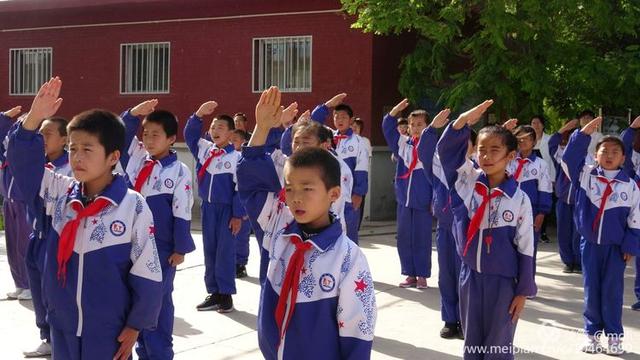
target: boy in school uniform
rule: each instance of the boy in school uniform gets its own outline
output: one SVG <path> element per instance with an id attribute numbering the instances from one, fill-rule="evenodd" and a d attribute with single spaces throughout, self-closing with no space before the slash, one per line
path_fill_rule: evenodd
<path id="1" fill-rule="evenodd" d="M 46 214 L 46 209 L 43 204 L 39 204 L 37 213 L 35 204 L 27 204 L 30 222 L 33 226 L 33 230 L 30 236 L 29 245 L 26 259 L 26 263 L 30 286 L 32 294 L 34 311 L 36 319 L 36 325 L 39 329 L 42 342 L 34 350 L 22 352 L 27 358 L 47 356 L 51 354 L 51 345 L 50 328 L 46 318 L 46 310 L 42 290 L 42 283 L 46 251 L 46 238 L 51 228 L 51 219 Z M 73 176 L 66 147 L 67 139 L 67 120 L 61 117 L 50 117 L 43 121 L 38 131 L 42 136 L 44 143 L 46 160 L 45 167 L 57 174 L 69 177 Z"/>
<path id="2" fill-rule="evenodd" d="M 595 146 L 596 165 L 586 165 L 582 160 L 586 157 L 591 137 L 603 120 L 599 116 L 584 126 L 572 135 L 566 147 L 562 160 L 562 167 L 576 189 L 575 202 L 576 226 L 582 238 L 581 248 L 585 303 L 584 314 L 585 328 L 588 338 L 581 351 L 589 353 L 598 353 L 603 351 L 600 341 L 601 334 L 609 337 L 607 352 L 612 355 L 619 355 L 623 353 L 622 340 L 624 336 L 622 324 L 622 312 L 624 277 L 624 272 L 627 262 L 638 253 L 640 234 L 640 191 L 635 183 L 622 168 L 625 161 L 625 145 L 619 138 L 610 136 L 602 137 Z"/>
<path id="3" fill-rule="evenodd" d="M 265 359 L 370 359 L 376 316 L 373 282 L 364 253 L 343 232 L 340 223 L 330 214 L 330 205 L 340 197 L 340 169 L 338 161 L 326 150 L 311 147 L 294 152 L 285 165 L 286 206 L 279 199 L 281 186 L 271 158 L 264 146 L 269 129 L 280 124 L 280 91 L 274 87 L 263 92 L 256 108 L 256 127 L 248 147 L 243 148 L 243 157 L 238 168 L 239 190 L 249 215 L 264 231 L 263 246 L 271 253 L 267 279 L 262 290 L 258 318 L 258 335 L 260 348 Z"/>
<path id="4" fill-rule="evenodd" d="M 409 136 L 401 136 L 396 128 L 397 122 L 397 117 L 409 104 L 408 100 L 404 99 L 393 108 L 384 118 L 382 122 L 382 129 L 387 143 L 402 165 L 396 168 L 400 171 L 395 177 L 400 190 L 396 192 L 398 196 L 397 233 L 397 248 L 401 266 L 401 274 L 407 278 L 398 285 L 403 288 L 415 287 L 419 289 L 427 289 L 427 280 L 431 275 L 432 216 L 431 211 L 432 187 L 423 170 L 423 165 L 418 156 L 418 149 L 423 129 L 427 127 L 428 115 L 425 110 L 415 110 L 408 116 L 409 128 Z"/>
<path id="5" fill-rule="evenodd" d="M 342 103 L 347 94 L 341 93 L 324 103 L 317 106 L 313 111 L 311 115 L 312 120 L 319 122 L 323 125 L 331 109 L 333 109 L 333 119 L 336 130 L 334 130 L 334 140 L 335 150 L 341 159 L 345 161 L 351 170 L 354 182 L 351 197 L 351 201 L 345 204 L 345 219 L 347 226 L 347 235 L 354 242 L 358 243 L 358 235 L 360 215 L 359 211 L 362 201 L 368 190 L 369 157 L 366 149 L 364 140 L 358 135 L 354 133 L 351 127 L 354 119 L 353 112 L 350 106 Z"/>
<path id="6" fill-rule="evenodd" d="M 51 219 L 52 229 L 48 233 L 43 288 L 51 334 L 53 357 L 59 359 L 128 359 L 141 330 L 155 327 L 161 306 L 162 276 L 154 236 L 154 225 L 151 212 L 140 194 L 128 189 L 124 178 L 112 172 L 124 147 L 125 128 L 121 120 L 114 114 L 101 110 L 90 110 L 74 116 L 68 126 L 70 162 L 76 179 L 56 174 L 45 166 L 44 145 L 42 137 L 36 131 L 43 119 L 53 115 L 61 105 L 62 99 L 58 98 L 62 81 L 54 77 L 41 87 L 26 118 L 10 136 L 7 155 L 9 164 L 25 197 L 41 201 Z"/>
<path id="7" fill-rule="evenodd" d="M 550 213 L 552 204 L 552 184 L 547 163 L 533 151 L 536 143 L 536 133 L 534 128 L 528 125 L 524 125 L 517 128 L 513 131 L 518 140 L 518 152 L 515 159 L 508 164 L 507 171 L 516 180 L 518 187 L 524 191 L 529 197 L 533 211 L 534 217 L 534 278 L 536 266 L 537 249 L 540 238 L 541 230 L 544 220 L 545 215 Z M 517 120 L 513 119 L 512 124 L 517 124 Z"/>
<path id="8" fill-rule="evenodd" d="M 242 217 L 242 225 L 240 230 L 235 237 L 236 249 L 236 278 L 243 278 L 248 276 L 246 269 L 246 267 L 250 253 L 250 247 L 249 245 L 251 229 L 251 225 L 248 217 L 245 212 Z M 244 130 L 237 128 L 238 120 L 235 119 L 239 116 L 239 114 L 244 116 L 244 114 L 238 113 L 234 115 L 234 122 L 236 123 L 236 127 L 231 136 L 231 142 L 233 143 L 235 151 L 240 152 L 243 144 L 249 141 L 250 137 L 249 133 Z"/>
<path id="9" fill-rule="evenodd" d="M 242 219 L 244 211 L 237 195 L 236 167 L 241 155 L 230 141 L 234 125 L 233 119 L 227 115 L 219 115 L 214 118 L 208 130 L 211 141 L 202 138 L 203 118 L 212 114 L 218 105 L 215 101 L 209 101 L 202 104 L 199 108 L 188 120 L 184 130 L 184 137 L 188 147 L 197 162 L 198 192 L 202 200 L 201 209 L 203 236 L 203 247 L 205 258 L 205 283 L 208 296 L 196 307 L 200 311 L 216 310 L 221 313 L 233 312 L 232 294 L 236 294 L 235 278 L 236 250 L 234 238 L 239 232 L 242 226 Z"/>
<path id="10" fill-rule="evenodd" d="M 509 130 L 499 126 L 491 126 L 481 129 L 477 138 L 478 170 L 467 157 L 468 144 L 471 131 L 470 126 L 477 122 L 493 101 L 488 100 L 459 116 L 457 120 L 447 127 L 436 146 L 450 191 L 451 208 L 454 218 L 454 237 L 462 263 L 459 281 L 460 316 L 465 340 L 465 349 L 475 346 L 484 346 L 488 349 L 495 349 L 501 353 L 491 354 L 464 352 L 464 359 L 503 358 L 510 359 L 514 357 L 513 342 L 517 321 L 528 297 L 536 295 L 536 287 L 533 276 L 533 250 L 534 244 L 532 208 L 528 196 L 506 172 L 507 164 L 516 157 L 517 139 Z"/>
<path id="11" fill-rule="evenodd" d="M 185 254 L 196 250 L 190 231 L 193 198 L 191 172 L 187 166 L 178 160 L 176 151 L 171 148 L 175 142 L 178 130 L 178 122 L 174 114 L 168 111 L 155 109 L 158 103 L 157 99 L 145 101 L 126 111 L 121 115 L 126 127 L 125 147 L 128 151 L 120 159 L 129 181 L 129 187 L 143 195 L 152 213 L 155 226 L 155 238 L 162 271 L 163 285 L 162 306 L 155 330 L 142 330 L 138 339 L 136 351 L 140 359 L 173 359 L 173 350 L 172 337 L 174 321 L 174 308 L 172 296 L 176 267 L 184 261 Z M 141 125 L 143 129 L 141 142 L 136 135 Z"/>
<path id="12" fill-rule="evenodd" d="M 11 120 L 21 112 L 21 107 L 15 107 L 5 112 L 0 114 L 0 148 L 0 176 L 2 181 L 0 185 L 0 192 L 3 198 L 3 214 L 7 255 L 10 270 L 15 286 L 15 290 L 6 294 L 8 300 L 31 300 L 32 296 L 29 284 L 28 273 L 25 260 L 28 252 L 29 237 L 31 232 L 31 227 L 27 220 L 27 211 L 25 200 L 16 184 L 6 156 L 8 138 L 7 134 L 14 130 L 18 125 Z"/>
<path id="13" fill-rule="evenodd" d="M 575 202 L 575 188 L 561 167 L 561 161 L 567 144 L 572 131 L 578 127 L 578 120 L 575 119 L 568 122 L 556 133 L 549 138 L 548 147 L 556 169 L 555 192 L 558 199 L 556 203 L 557 233 L 559 252 L 561 259 L 564 264 L 563 273 L 582 273 L 580 250 L 580 235 L 577 230 L 574 222 Z"/>

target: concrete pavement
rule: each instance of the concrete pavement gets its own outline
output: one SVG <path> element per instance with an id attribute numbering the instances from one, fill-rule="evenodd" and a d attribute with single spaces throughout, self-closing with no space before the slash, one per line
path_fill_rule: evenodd
<path id="1" fill-rule="evenodd" d="M 375 282 L 378 313 L 373 359 L 456 359 L 462 354 L 462 340 L 441 340 L 439 331 L 443 324 L 440 318 L 440 303 L 437 285 L 437 254 L 434 246 L 432 276 L 427 290 L 401 289 L 396 286 L 402 279 L 395 244 L 395 224 L 391 222 L 367 223 L 361 232 L 360 244 L 368 258 Z M 237 281 L 238 293 L 234 298 L 236 311 L 225 315 L 212 312 L 197 312 L 194 307 L 206 296 L 203 281 L 204 268 L 200 233 L 193 233 L 198 249 L 187 257 L 177 274 L 175 282 L 174 302 L 176 306 L 174 338 L 175 358 L 179 360 L 208 359 L 261 359 L 255 327 L 259 296 L 257 242 L 252 238 L 248 270 L 250 277 Z M 607 359 L 607 355 L 586 355 L 578 350 L 584 340 L 582 316 L 583 296 L 581 275 L 561 273 L 562 266 L 557 251 L 557 241 L 550 244 L 541 244 L 538 256 L 538 277 L 539 296 L 528 302 L 516 333 L 515 344 L 520 352 L 517 359 Z M 0 243 L 0 359 L 21 359 L 23 350 L 36 346 L 39 341 L 30 302 L 7 301 L 3 299 L 5 293 L 12 290 L 12 283 L 6 259 L 5 242 L 1 238 Z M 621 357 L 625 359 L 640 359 L 640 312 L 631 311 L 629 307 L 635 300 L 633 295 L 634 267 L 629 265 L 625 277 L 625 303 L 623 315 L 626 337 L 624 345 L 629 352 Z"/>

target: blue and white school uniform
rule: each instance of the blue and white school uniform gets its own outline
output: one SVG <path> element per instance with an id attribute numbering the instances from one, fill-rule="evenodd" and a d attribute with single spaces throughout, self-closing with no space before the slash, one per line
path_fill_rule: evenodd
<path id="1" fill-rule="evenodd" d="M 76 234 L 73 252 L 66 267 L 66 280 L 63 284 L 57 277 L 58 263 L 55 255 L 58 251 L 59 237 L 65 225 L 77 215 L 73 207 L 74 203 L 82 204 L 82 185 L 72 178 L 61 176 L 45 168 L 44 143 L 41 134 L 20 128 L 10 136 L 8 155 L 10 165 L 23 194 L 30 199 L 38 197 L 43 201 L 47 214 L 51 219 L 52 228 L 47 235 L 47 249 L 43 285 L 47 317 L 51 328 L 53 353 L 55 358 L 66 359 L 112 359 L 120 345 L 116 339 L 125 326 L 140 330 L 155 328 L 162 301 L 162 274 L 155 239 L 155 232 L 152 214 L 141 195 L 128 189 L 124 177 L 117 175 L 98 197 L 108 201 L 109 205 L 96 215 L 83 219 Z"/>
<path id="2" fill-rule="evenodd" d="M 596 165 L 585 165 L 581 160 L 585 158 L 591 138 L 577 130 L 571 137 L 563 155 L 562 167 L 576 189 L 575 201 L 576 223 L 577 229 L 582 238 L 581 243 L 582 267 L 584 283 L 585 303 L 584 319 L 586 332 L 591 336 L 603 330 L 606 334 L 615 334 L 619 336 L 623 334 L 622 319 L 623 288 L 625 263 L 623 259 L 623 253 L 638 255 L 640 234 L 640 189 L 624 170 L 607 171 Z M 602 209 L 601 216 L 597 216 Z"/>
<path id="3" fill-rule="evenodd" d="M 537 291 L 533 275 L 533 255 L 534 249 L 533 214 L 529 198 L 511 176 L 491 190 L 486 175 L 466 157 L 471 130 L 467 125 L 458 131 L 449 125 L 436 146 L 450 190 L 451 206 L 454 218 L 454 236 L 462 263 L 459 288 L 461 321 L 465 337 L 465 348 L 472 346 L 512 346 L 516 325 L 512 321 L 508 309 L 515 296 L 534 296 Z M 478 212 L 483 201 L 483 191 L 490 197 L 496 192 L 498 196 L 488 201 L 478 229 L 468 242 L 467 231 L 474 215 Z M 482 354 L 464 353 L 464 359 L 484 358 Z M 505 358 L 514 358 L 512 354 L 503 354 Z"/>
<path id="4" fill-rule="evenodd" d="M 637 129 L 626 128 L 621 135 L 623 142 L 625 145 L 625 167 L 630 177 L 635 180 L 640 187 L 640 153 L 634 150 L 633 144 Z M 635 264 L 636 266 L 636 275 L 634 287 L 635 296 L 638 301 L 640 301 L 640 256 L 636 256 Z"/>
<path id="5" fill-rule="evenodd" d="M 264 147 L 245 147 L 243 151 L 243 158 L 238 166 L 239 189 L 243 202 L 253 223 L 258 225 L 264 232 L 263 246 L 269 252 L 270 260 L 267 278 L 261 293 L 261 306 L 258 316 L 258 334 L 260 348 L 265 359 L 336 359 L 341 358 L 368 359 L 370 355 L 376 318 L 376 310 L 373 280 L 364 254 L 343 232 L 339 223 L 335 221 L 327 228 L 316 234 L 305 236 L 286 205 L 279 201 L 280 183 L 272 161 Z M 298 246 L 308 246 L 301 269 L 295 305 L 287 301 L 285 315 L 286 331 L 281 335 L 275 312 L 282 289 L 287 267 Z"/>
<path id="6" fill-rule="evenodd" d="M 234 237 L 229 228 L 229 224 L 232 218 L 242 218 L 243 210 L 238 198 L 236 188 L 237 181 L 236 174 L 237 164 L 241 156 L 240 152 L 235 151 L 233 145 L 229 144 L 220 149 L 213 143 L 201 137 L 203 126 L 202 119 L 193 114 L 188 120 L 184 130 L 184 138 L 192 154 L 196 160 L 196 171 L 200 172 L 201 168 L 214 151 L 225 151 L 222 155 L 215 157 L 207 167 L 203 177 L 198 180 L 198 193 L 202 200 L 201 211 L 202 216 L 203 244 L 205 259 L 205 285 L 209 294 L 236 294 L 235 277 L 235 244 Z"/>
<path id="7" fill-rule="evenodd" d="M 419 142 L 428 141 L 429 137 L 421 138 L 414 144 L 415 139 L 400 134 L 397 130 L 397 119 L 388 114 L 384 117 L 382 124 L 383 134 L 393 153 L 397 155 L 398 162 L 405 166 L 398 166 L 397 169 L 405 172 L 396 174 L 395 178 L 402 181 L 397 182 L 398 189 L 397 196 L 398 207 L 397 222 L 397 247 L 401 265 L 401 274 L 413 277 L 431 277 L 432 225 L 431 205 L 432 195 L 432 187 L 423 170 L 423 164 L 418 157 Z"/>

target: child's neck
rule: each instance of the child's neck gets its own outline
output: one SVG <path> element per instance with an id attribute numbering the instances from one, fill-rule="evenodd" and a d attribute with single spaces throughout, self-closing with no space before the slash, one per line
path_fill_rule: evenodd
<path id="1" fill-rule="evenodd" d="M 339 130 L 339 134 L 343 135 L 347 135 L 347 133 L 349 129 L 350 128 L 345 128 L 347 129 Z"/>
<path id="2" fill-rule="evenodd" d="M 489 183 L 489 187 L 491 188 L 495 188 L 499 186 L 500 184 L 506 180 L 507 176 L 505 171 L 503 171 L 495 174 L 489 175 L 487 175 L 487 176 Z"/>
<path id="3" fill-rule="evenodd" d="M 308 223 L 303 224 L 299 224 L 302 230 L 307 233 L 319 233 L 331 224 L 331 218 L 328 212 L 319 218 Z"/>
<path id="4" fill-rule="evenodd" d="M 164 150 L 164 151 L 157 155 L 152 156 L 153 159 L 155 160 L 159 160 L 164 158 L 168 156 L 169 156 L 170 152 L 170 148 L 168 148 Z"/>
<path id="5" fill-rule="evenodd" d="M 219 143 L 215 143 L 215 144 L 219 149 L 223 149 L 224 148 L 228 145 L 229 145 L 229 142 L 221 142 Z"/>
<path id="6" fill-rule="evenodd" d="M 520 151 L 520 156 L 522 159 L 527 158 L 532 154 L 533 150 L 534 149 L 530 149 L 526 151 Z"/>
<path id="7" fill-rule="evenodd" d="M 94 197 L 99 194 L 113 181 L 113 175 L 110 171 L 97 178 L 83 183 L 83 191 L 85 196 L 90 198 Z"/>
<path id="8" fill-rule="evenodd" d="M 49 153 L 46 155 L 48 160 L 50 161 L 54 161 L 61 157 L 64 153 L 64 151 L 62 148 L 61 150 L 50 153 Z"/>

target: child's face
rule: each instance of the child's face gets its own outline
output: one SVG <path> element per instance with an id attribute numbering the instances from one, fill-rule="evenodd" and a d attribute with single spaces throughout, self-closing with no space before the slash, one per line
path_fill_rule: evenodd
<path id="1" fill-rule="evenodd" d="M 408 135 L 408 124 L 401 124 L 397 126 L 397 128 L 398 132 L 402 135 Z"/>
<path id="2" fill-rule="evenodd" d="M 537 134 L 538 133 L 542 133 L 544 129 L 544 126 L 542 122 L 539 118 L 535 117 L 531 120 L 531 127 L 533 127 Z"/>
<path id="3" fill-rule="evenodd" d="M 235 127 L 237 129 L 246 131 L 246 121 L 243 117 L 239 116 L 236 116 L 233 118 Z"/>
<path id="4" fill-rule="evenodd" d="M 489 134 L 485 134 L 478 136 L 478 142 L 477 140 L 478 163 L 482 170 L 489 176 L 504 173 L 508 163 L 515 158 L 515 151 L 508 152 L 507 148 L 503 142 L 503 139 L 499 136 L 493 136 Z"/>
<path id="5" fill-rule="evenodd" d="M 287 163 L 284 168 L 285 180 L 286 203 L 297 222 L 301 224 L 307 224 L 312 227 L 316 228 L 327 225 L 329 209 L 332 203 L 340 197 L 340 187 L 337 186 L 327 190 L 322 178 L 321 170 L 317 167 L 300 167 L 296 168 L 292 167 Z"/>
<path id="6" fill-rule="evenodd" d="M 45 154 L 49 157 L 59 154 L 63 151 L 65 146 L 67 142 L 67 136 L 60 136 L 59 124 L 49 120 L 45 120 L 42 124 L 39 131 L 42 135 L 44 140 L 45 150 Z"/>
<path id="7" fill-rule="evenodd" d="M 522 153 L 529 154 L 533 149 L 535 145 L 535 142 L 529 134 L 523 134 L 518 136 L 518 150 Z"/>
<path id="8" fill-rule="evenodd" d="M 243 136 L 240 134 L 234 132 L 231 136 L 231 141 L 233 144 L 236 151 L 240 151 L 242 147 L 242 145 L 245 141 L 244 136 Z"/>
<path id="9" fill-rule="evenodd" d="M 310 147 L 320 147 L 321 145 L 319 138 L 314 134 L 308 131 L 298 131 L 293 135 L 292 146 L 292 152 L 296 152 L 302 149 Z"/>
<path id="10" fill-rule="evenodd" d="M 342 133 L 346 132 L 351 126 L 353 121 L 353 118 L 349 117 L 349 114 L 345 111 L 340 110 L 342 111 L 334 111 L 333 117 L 334 121 L 334 125 L 339 132 Z"/>
<path id="11" fill-rule="evenodd" d="M 157 123 L 145 121 L 143 124 L 143 143 L 146 149 L 153 158 L 160 158 L 166 156 L 169 152 L 172 145 L 176 141 L 176 136 L 167 137 L 166 133 L 162 125 Z"/>
<path id="12" fill-rule="evenodd" d="M 77 130 L 69 133 L 69 154 L 70 162 L 75 178 L 81 182 L 90 182 L 112 173 L 112 168 L 119 160 L 120 152 L 117 150 L 109 154 L 105 154 L 105 148 L 99 141 L 97 136 L 82 130 Z"/>
<path id="13" fill-rule="evenodd" d="M 592 116 L 588 115 L 585 115 L 579 118 L 580 126 L 584 126 L 594 119 Z"/>
<path id="14" fill-rule="evenodd" d="M 229 128 L 228 123 L 224 120 L 215 119 L 212 123 L 209 130 L 209 134 L 213 142 L 219 147 L 223 147 L 227 145 L 230 141 L 232 132 Z"/>
<path id="15" fill-rule="evenodd" d="M 623 154 L 623 149 L 617 143 L 613 142 L 604 142 L 599 147 L 596 152 L 596 161 L 603 169 L 608 170 L 616 170 L 620 168 L 624 162 L 625 158 Z"/>
<path id="16" fill-rule="evenodd" d="M 353 131 L 355 134 L 360 135 L 361 131 L 361 127 L 356 123 L 354 122 L 351 127 Z"/>
<path id="17" fill-rule="evenodd" d="M 410 136 L 420 136 L 422 132 L 426 127 L 426 118 L 423 116 L 410 116 L 408 120 L 409 124 L 408 125 L 408 131 Z"/>

